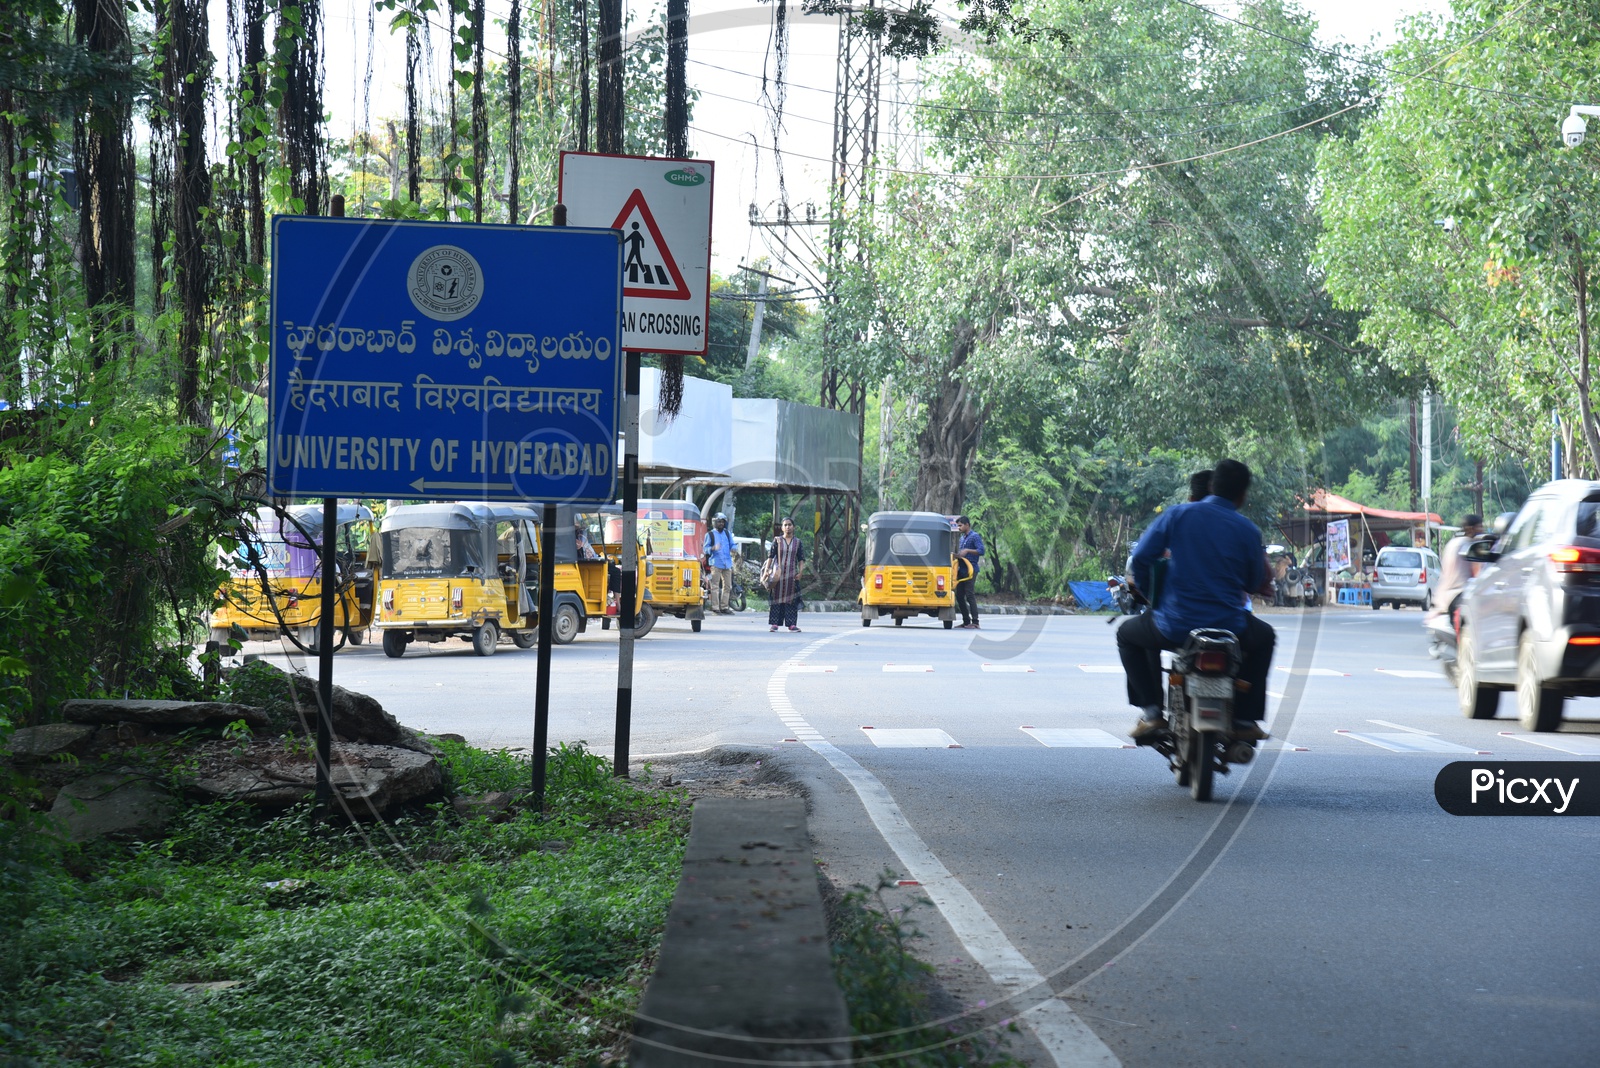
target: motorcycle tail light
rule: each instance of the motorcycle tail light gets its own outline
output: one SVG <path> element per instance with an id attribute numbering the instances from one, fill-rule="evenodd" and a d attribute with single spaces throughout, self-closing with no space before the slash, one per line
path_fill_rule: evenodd
<path id="1" fill-rule="evenodd" d="M 883 589 L 884 583 L 883 573 L 879 572 L 874 574 L 874 589 L 879 590 Z"/>
<path id="2" fill-rule="evenodd" d="M 1196 654 L 1193 663 L 1195 671 L 1206 674 L 1221 674 L 1226 672 L 1228 668 L 1228 658 L 1226 652 L 1219 650 L 1201 651 Z"/>
<path id="3" fill-rule="evenodd" d="M 384 590 L 382 597 L 382 604 L 383 608 L 386 612 L 393 611 L 395 601 L 394 590 L 392 588 Z"/>
<path id="4" fill-rule="evenodd" d="M 1600 572 L 1600 550 L 1580 547 L 1562 547 L 1549 552 L 1549 558 L 1556 566 L 1556 570 L 1561 573 L 1581 573 Z"/>
<path id="5" fill-rule="evenodd" d="M 1424 567 L 1420 572 L 1417 581 L 1417 585 L 1425 585 L 1427 582 L 1427 572 Z"/>
<path id="6" fill-rule="evenodd" d="M 946 588 L 946 580 L 945 576 L 941 575 L 937 577 L 936 585 L 938 591 L 943 592 Z"/>
<path id="7" fill-rule="evenodd" d="M 464 590 L 458 587 L 452 589 L 451 600 L 452 609 L 457 612 L 463 611 L 464 602 Z"/>

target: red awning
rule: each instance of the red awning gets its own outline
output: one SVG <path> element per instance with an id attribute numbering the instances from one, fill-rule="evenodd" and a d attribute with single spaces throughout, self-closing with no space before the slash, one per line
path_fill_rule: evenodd
<path id="1" fill-rule="evenodd" d="M 1420 524 L 1426 521 L 1436 525 L 1442 525 L 1441 517 L 1436 513 L 1413 512 L 1384 509 L 1363 505 L 1323 489 L 1316 489 L 1311 502 L 1304 505 L 1304 510 L 1311 516 L 1331 519 L 1339 517 L 1360 515 L 1367 517 Z"/>

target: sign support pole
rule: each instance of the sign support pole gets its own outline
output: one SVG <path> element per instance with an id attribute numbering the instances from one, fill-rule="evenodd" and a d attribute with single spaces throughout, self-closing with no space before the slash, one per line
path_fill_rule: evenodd
<path id="1" fill-rule="evenodd" d="M 638 472 L 638 446 L 640 423 L 640 397 L 641 357 L 638 351 L 625 350 L 624 393 L 624 414 L 625 441 L 622 508 L 623 512 L 621 604 L 620 608 L 619 659 L 614 758 L 614 776 L 628 778 L 632 703 L 635 629 L 637 622 L 635 609 L 639 579 L 637 521 L 639 481 Z"/>
<path id="2" fill-rule="evenodd" d="M 539 613 L 535 691 L 535 721 L 532 772 L 533 806 L 536 813 L 543 814 L 546 788 L 550 677 L 554 610 L 553 601 L 555 575 L 556 533 L 558 515 L 556 502 L 546 501 L 541 508 L 538 609 Z"/>
<path id="3" fill-rule="evenodd" d="M 315 781 L 314 797 L 316 809 L 324 815 L 328 814 L 332 800 L 331 777 L 333 658 L 335 643 L 335 611 L 338 580 L 336 551 L 337 539 L 337 497 L 323 498 L 323 524 L 321 554 L 321 569 L 322 575 L 319 635 L 318 712 L 316 735 Z M 333 217 L 343 217 L 345 205 L 342 194 L 331 197 L 330 212 Z"/>

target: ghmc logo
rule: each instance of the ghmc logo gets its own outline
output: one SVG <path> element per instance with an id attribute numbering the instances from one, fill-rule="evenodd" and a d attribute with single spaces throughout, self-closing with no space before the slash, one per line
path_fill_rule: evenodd
<path id="1" fill-rule="evenodd" d="M 665 173 L 664 177 L 669 183 L 680 186 L 697 186 L 703 184 L 706 180 L 706 176 L 690 165 L 683 168 Z"/>
<path id="2" fill-rule="evenodd" d="M 468 315 L 482 299 L 483 275 L 479 264 L 471 254 L 457 246 L 439 245 L 425 250 L 413 261 L 407 277 L 409 295 L 416 309 L 435 321 L 453 321 Z"/>

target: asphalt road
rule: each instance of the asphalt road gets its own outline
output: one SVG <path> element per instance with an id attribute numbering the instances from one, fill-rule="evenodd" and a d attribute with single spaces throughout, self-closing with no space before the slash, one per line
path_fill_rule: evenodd
<path id="1" fill-rule="evenodd" d="M 925 932 L 920 951 L 940 967 L 957 1028 L 1021 1019 L 1017 1050 L 1037 1065 L 1593 1065 L 1600 1042 L 1600 818 L 1453 818 L 1433 801 L 1433 776 L 1450 760 L 1598 760 L 1600 701 L 1571 702 L 1564 732 L 1535 741 L 1518 730 L 1507 694 L 1498 721 L 1466 721 L 1425 648 L 1418 611 L 1330 609 L 1268 617 L 1279 633 L 1269 704 L 1271 740 L 1255 763 L 1219 780 L 1213 803 L 1195 804 L 1153 752 L 1122 747 L 1133 720 L 1105 617 L 995 617 L 977 634 L 922 624 L 862 628 L 853 614 L 803 615 L 804 634 L 770 634 L 756 614 L 708 620 L 701 635 L 670 619 L 639 643 L 632 754 L 660 759 L 721 744 L 768 748 L 809 787 L 819 858 L 838 883 L 869 882 L 883 869 L 917 885 L 888 892 Z M 534 654 L 505 647 L 489 659 L 456 641 L 389 660 L 371 645 L 339 654 L 335 681 L 374 696 L 408 725 L 494 747 L 526 747 L 532 738 Z M 614 737 L 615 633 L 594 631 L 554 653 L 550 741 L 579 741 L 610 753 Z"/>

